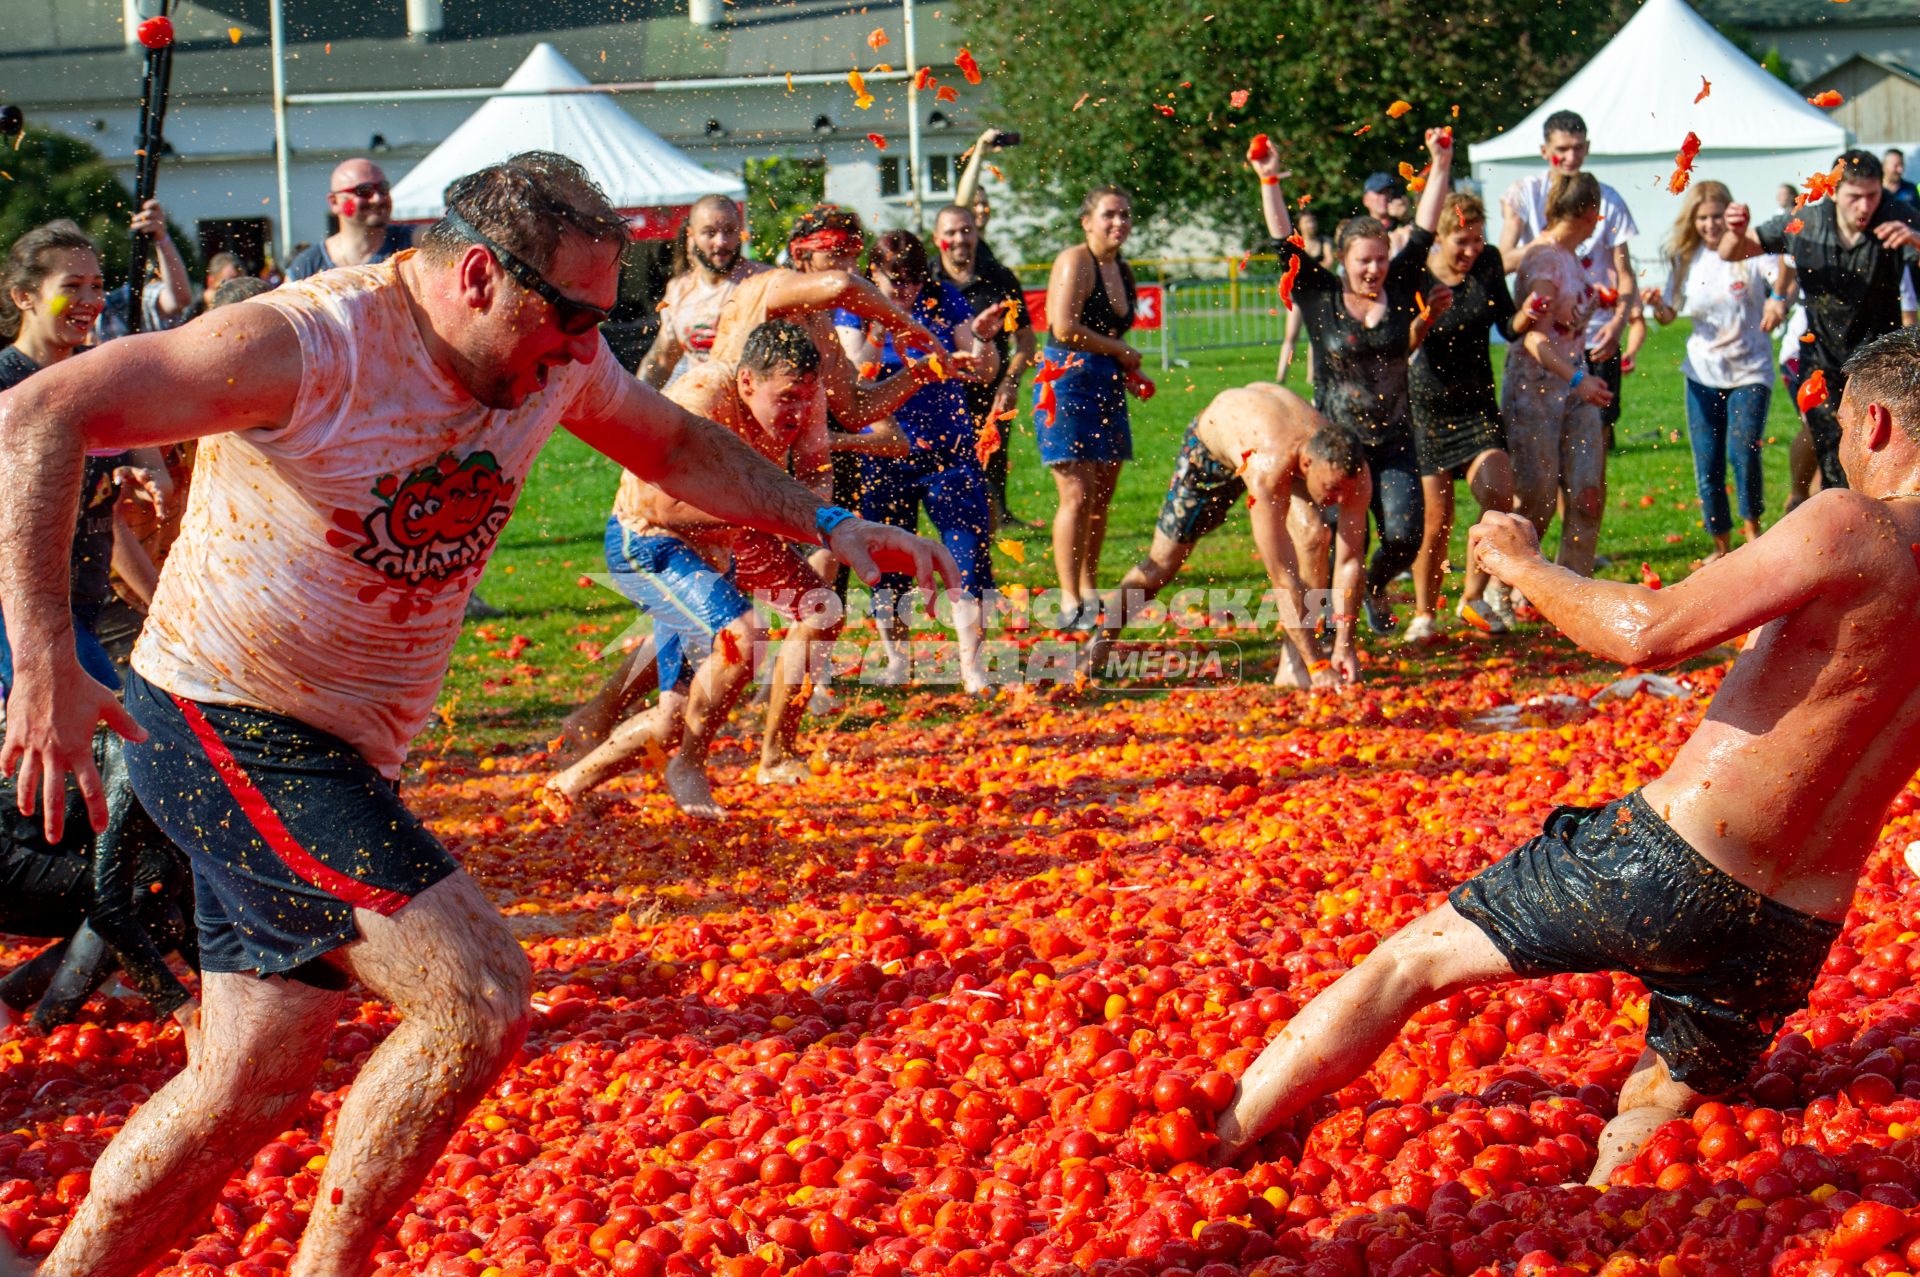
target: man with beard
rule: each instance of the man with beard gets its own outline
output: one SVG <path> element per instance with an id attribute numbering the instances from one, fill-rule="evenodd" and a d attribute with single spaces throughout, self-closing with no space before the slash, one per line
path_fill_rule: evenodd
<path id="1" fill-rule="evenodd" d="M 405 228 L 392 225 L 391 185 L 381 168 L 366 158 L 344 160 L 333 172 L 329 185 L 328 208 L 338 221 L 338 229 L 323 241 L 296 255 L 287 266 L 287 281 L 297 281 L 336 267 L 381 263 L 411 244 L 411 233 Z"/>
<path id="2" fill-rule="evenodd" d="M 1717 248 L 1722 259 L 1736 262 L 1765 252 L 1791 255 L 1799 276 L 1811 339 L 1802 362 L 1825 380 L 1827 397 L 1804 411 L 1818 458 L 1824 487 L 1845 487 L 1848 481 L 1839 457 L 1840 430 L 1837 411 L 1845 385 L 1844 365 L 1854 352 L 1873 339 L 1901 328 L 1901 282 L 1917 261 L 1915 249 L 1920 243 L 1911 205 L 1885 198 L 1881 165 L 1868 151 L 1850 150 L 1837 157 L 1839 180 L 1829 197 L 1785 212 L 1754 228 L 1749 207 L 1735 203 L 1726 208 L 1727 229 Z"/>
<path id="3" fill-rule="evenodd" d="M 1017 320 L 1010 337 L 1004 330 L 993 338 L 1004 371 L 992 384 L 963 383 L 969 413 L 978 439 L 991 433 L 1008 435 L 1016 409 L 1023 373 L 1036 361 L 1037 343 L 1017 277 L 1008 268 L 984 254 L 975 213 L 960 204 L 945 206 L 936 216 L 935 235 L 935 278 L 950 283 L 963 294 L 977 315 L 997 303 L 1004 303 Z M 1023 522 L 1011 515 L 1007 499 L 1010 441 L 1003 441 L 985 460 L 993 527 Z M 1005 421 L 1009 429 L 998 428 Z"/>
<path id="4" fill-rule="evenodd" d="M 674 273 L 665 290 L 659 331 L 636 372 L 640 379 L 660 390 L 691 367 L 704 363 L 712 350 L 715 327 L 722 308 L 740 281 L 768 267 L 741 255 L 742 229 L 739 207 L 725 195 L 709 194 L 693 205 L 677 248 Z"/>

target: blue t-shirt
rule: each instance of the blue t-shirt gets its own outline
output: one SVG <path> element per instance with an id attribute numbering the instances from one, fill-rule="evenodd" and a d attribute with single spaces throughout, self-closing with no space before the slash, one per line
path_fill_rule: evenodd
<path id="1" fill-rule="evenodd" d="M 335 267 L 323 240 L 312 245 L 292 258 L 286 269 L 287 282 L 300 280 Z M 390 225 L 380 248 L 369 260 L 367 264 L 379 263 L 411 246 L 412 230 L 409 226 Z"/>
<path id="2" fill-rule="evenodd" d="M 943 455 L 972 459 L 975 434 L 962 383 L 950 380 L 924 386 L 896 410 L 893 416 L 917 449 L 932 449 Z M 923 289 L 913 308 L 913 317 L 932 332 L 945 354 L 953 350 L 952 327 L 973 318 L 975 311 L 960 290 L 948 282 L 943 281 Z M 890 335 L 883 335 L 880 362 L 883 376 L 891 376 L 905 366 L 894 346 Z M 862 330 L 864 322 L 849 311 L 835 311 L 835 326 Z"/>

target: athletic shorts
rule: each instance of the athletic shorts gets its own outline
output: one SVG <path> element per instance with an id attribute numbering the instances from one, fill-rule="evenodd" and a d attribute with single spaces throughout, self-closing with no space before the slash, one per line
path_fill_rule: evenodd
<path id="1" fill-rule="evenodd" d="M 605 542 L 607 562 L 616 588 L 653 619 L 660 688 L 671 689 L 686 683 L 710 655 L 720 632 L 751 611 L 756 592 L 778 611 L 791 616 L 811 591 L 831 590 L 806 563 L 792 544 L 760 531 L 741 531 L 735 538 L 732 564 L 722 572 L 689 543 L 669 534 L 633 532 L 613 516 L 608 520 Z"/>
<path id="2" fill-rule="evenodd" d="M 1180 545 L 1192 545 L 1222 525 L 1246 491 L 1245 483 L 1233 467 L 1215 456 L 1197 436 L 1197 418 L 1190 423 L 1177 458 L 1175 469 L 1155 528 Z"/>
<path id="3" fill-rule="evenodd" d="M 345 975 L 322 957 L 359 939 L 356 908 L 390 916 L 459 867 L 444 847 L 401 802 L 396 787 L 345 741 L 295 719 L 253 708 L 197 702 L 168 693 L 132 672 L 128 678 L 125 706 L 149 735 L 145 743 L 125 745 L 125 757 L 135 793 L 160 829 L 187 853 L 192 871 L 203 970 L 288 977 L 326 988 L 345 988 Z"/>
<path id="4" fill-rule="evenodd" d="M 1761 1056 L 1783 1018 L 1802 1007 L 1842 926 L 1789 908 L 1740 883 L 1702 857 L 1655 813 L 1638 791 L 1599 808 L 1559 807 L 1546 820 L 1544 832 L 1452 891 L 1453 908 L 1484 931 L 1521 977 L 1614 969 L 1639 977 L 1650 992 L 1646 1041 L 1681 1083 L 1706 1094 L 1720 1093 L 1741 1082 Z"/>

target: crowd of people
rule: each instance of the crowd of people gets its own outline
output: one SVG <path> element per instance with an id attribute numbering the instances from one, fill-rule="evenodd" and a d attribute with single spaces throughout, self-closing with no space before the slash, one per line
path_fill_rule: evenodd
<path id="1" fill-rule="evenodd" d="M 352 980 L 401 1013 L 343 1105 L 300 1253 L 312 1271 L 353 1271 L 527 1032 L 528 960 L 479 889 L 402 801 L 397 783 L 411 740 L 429 720 L 475 586 L 551 432 L 563 427 L 622 467 L 604 532 L 612 580 L 654 625 L 562 733 L 571 761 L 544 788 L 559 817 L 619 771 L 653 765 L 687 818 L 720 817 L 708 773 L 714 736 L 762 670 L 764 602 L 791 622 L 768 662 L 760 783 L 806 783 L 801 718 L 831 684 L 851 574 L 873 591 L 878 679 L 909 680 L 913 600 L 948 607 L 964 687 L 990 691 L 980 647 L 995 593 L 988 538 L 1010 520 L 1002 465 L 1029 371 L 1037 445 L 1059 491 L 1051 535 L 1064 630 L 1082 635 L 1088 672 L 1245 497 L 1254 545 L 1283 608 L 1278 684 L 1310 690 L 1357 682 L 1359 630 L 1396 631 L 1387 585 L 1412 575 L 1411 641 L 1434 634 L 1460 478 L 1480 504 L 1458 617 L 1494 634 L 1535 613 L 1604 658 L 1656 667 L 1767 626 L 1721 696 L 1794 727 L 1792 768 L 1711 715 L 1664 779 L 1602 810 L 1571 810 L 1324 993 L 1252 1068 L 1220 1126 L 1227 1156 L 1368 1064 L 1423 999 L 1511 974 L 1626 967 L 1665 1000 L 1596 1177 L 1692 1100 L 1738 1080 L 1779 1010 L 1803 1002 L 1894 789 L 1914 768 L 1915 677 L 1895 638 L 1915 605 L 1911 495 L 1920 478 L 1920 344 L 1900 327 L 1920 218 L 1873 155 L 1841 155 L 1829 194 L 1758 225 L 1720 182 L 1696 181 L 1668 238 L 1665 284 L 1641 293 L 1626 243 L 1635 226 L 1620 196 L 1584 170 L 1586 125 L 1564 111 L 1547 120 L 1542 172 L 1505 194 L 1502 244 L 1488 244 L 1486 206 L 1453 186 L 1451 131 L 1432 129 L 1417 206 L 1377 182 L 1330 237 L 1296 219 L 1275 150 L 1249 156 L 1288 307 L 1312 341 L 1312 402 L 1274 380 L 1223 390 L 1187 426 L 1147 555 L 1110 588 L 1099 573 L 1114 489 L 1134 451 L 1128 399 L 1153 393 L 1126 335 L 1139 316 L 1125 189 L 1091 190 L 1035 317 L 967 200 L 939 210 L 930 243 L 823 204 L 795 221 L 778 267 L 745 259 L 739 207 L 708 197 L 688 215 L 656 340 L 632 374 L 599 333 L 616 304 L 625 223 L 578 164 L 532 151 L 454 182 L 443 218 L 413 240 L 392 229 L 386 178 L 365 160 L 341 165 L 328 201 L 341 229 L 296 260 L 277 289 L 216 258 L 197 298 L 152 203 L 133 222 L 161 246 L 137 336 L 115 333 L 98 251 L 70 221 L 39 227 L 12 245 L 0 284 L 0 463 L 20 479 L 0 496 L 0 673 L 10 814 L 0 832 L 0 928 L 59 942 L 0 981 L 7 1016 L 68 1017 L 116 966 L 190 1034 L 190 1063 L 116 1137 L 42 1273 L 137 1274 L 206 1210 L 236 1165 L 303 1103 Z M 1712 562 L 1669 592 L 1594 580 L 1610 433 L 1642 304 L 1663 325 L 1688 317 L 1687 404 Z M 1773 373 L 1770 337 L 1805 299 L 1795 374 L 1828 386 L 1805 416 L 1816 471 L 1783 536 L 1764 537 L 1757 454 Z M 1634 891 L 1697 851 L 1712 872 L 1674 888 L 1686 934 L 1652 925 Z M 1729 460 L 1750 553 L 1730 554 Z M 1766 966 L 1754 995 L 1715 962 Z M 196 998 L 165 963 L 173 951 L 200 973 Z M 1819 681 L 1819 665 L 1852 670 L 1845 688 Z M 1537 548 L 1560 519 L 1557 564 Z"/>

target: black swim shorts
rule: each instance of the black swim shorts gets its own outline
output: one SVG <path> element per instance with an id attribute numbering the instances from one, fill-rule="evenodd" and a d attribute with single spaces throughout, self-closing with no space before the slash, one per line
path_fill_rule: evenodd
<path id="1" fill-rule="evenodd" d="M 1741 1082 L 1769 1043 L 1783 1017 L 1802 1008 L 1841 925 L 1790 909 L 1738 882 L 1705 859 L 1658 816 L 1637 791 L 1599 808 L 1559 807 L 1549 816 L 1542 833 L 1451 892 L 1453 908 L 1483 930 L 1521 976 L 1616 969 L 1638 977 L 1650 991 L 1646 1039 L 1677 1080 L 1699 1092 L 1717 1094 Z"/>
<path id="2" fill-rule="evenodd" d="M 1175 470 L 1156 527 L 1177 544 L 1190 545 L 1220 527 L 1247 489 L 1234 467 L 1218 459 L 1197 437 L 1197 418 L 1188 428 L 1177 459 Z"/>
<path id="3" fill-rule="evenodd" d="M 129 678 L 125 705 L 149 737 L 124 751 L 135 791 L 154 821 L 187 854 L 192 868 L 203 971 L 287 977 L 326 988 L 345 988 L 345 976 L 323 956 L 359 939 L 356 908 L 390 916 L 459 867 L 448 852 L 403 804 L 395 787 L 345 741 L 292 718 L 248 707 L 209 704 L 172 695 L 134 674 Z"/>

